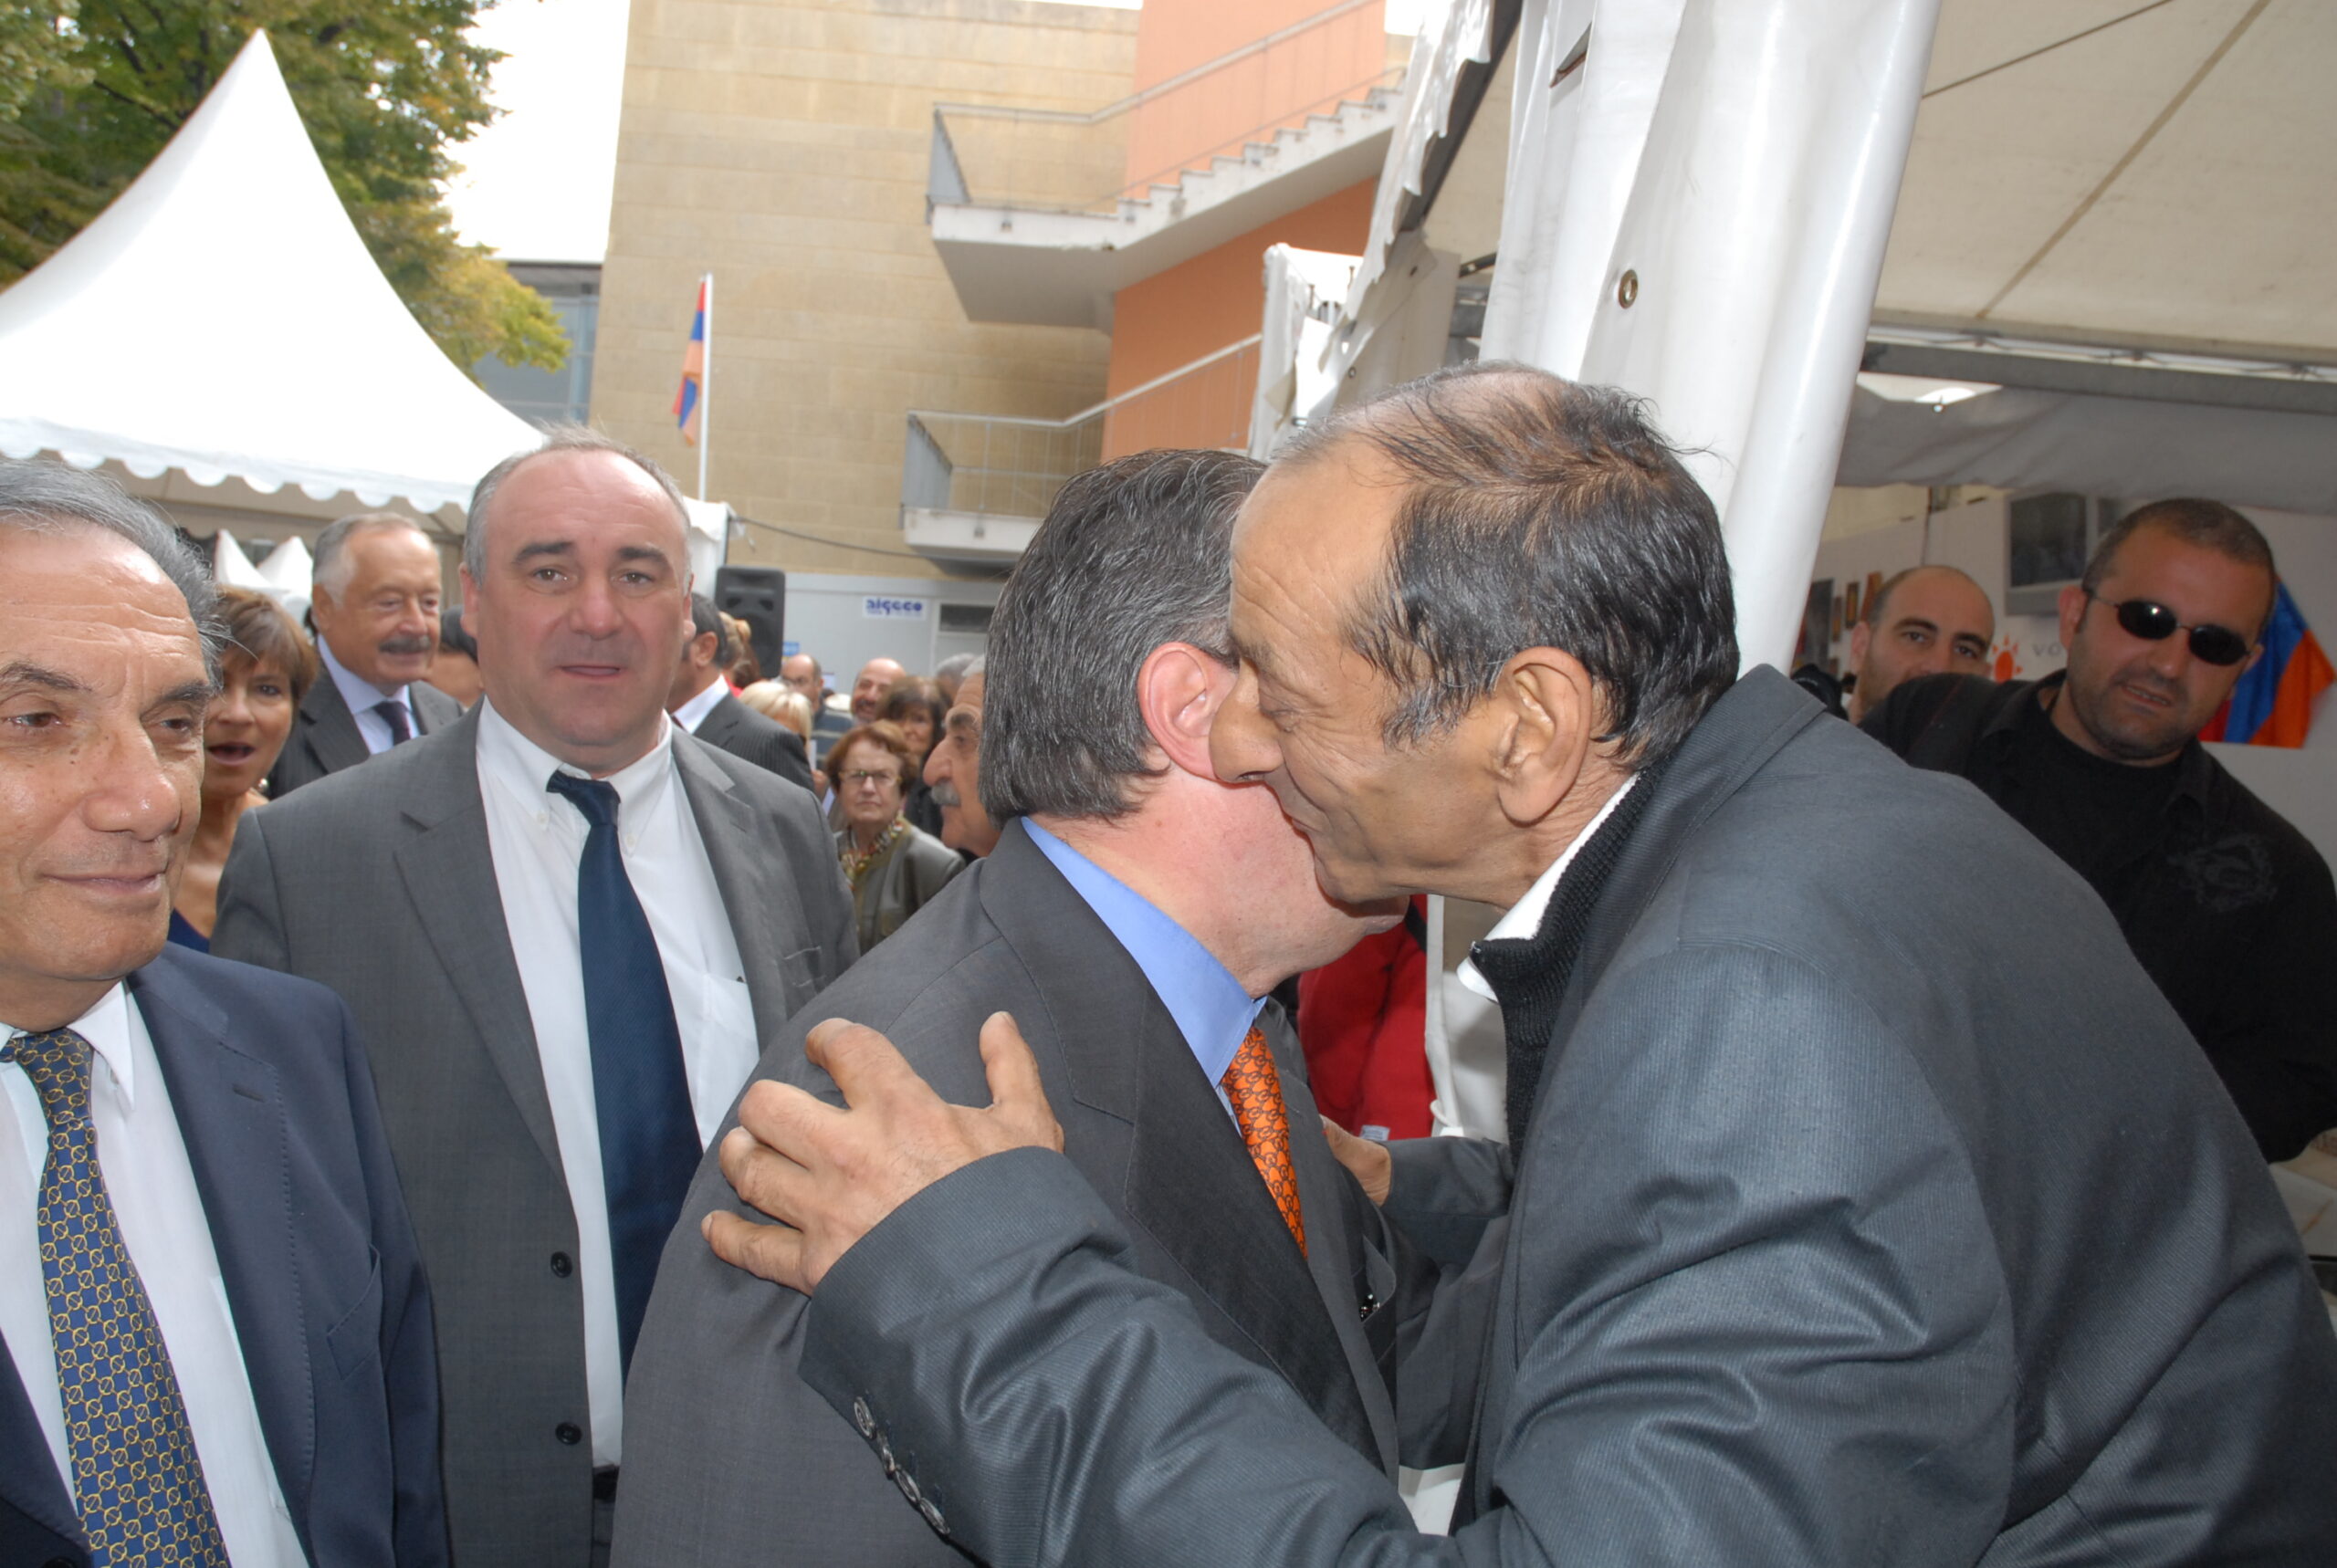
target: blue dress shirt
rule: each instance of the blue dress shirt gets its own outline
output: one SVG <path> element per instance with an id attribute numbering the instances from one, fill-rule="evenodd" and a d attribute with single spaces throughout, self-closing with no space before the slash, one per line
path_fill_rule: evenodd
<path id="1" fill-rule="evenodd" d="M 1229 970 L 1205 946 L 1169 916 L 1027 816 L 1020 821 L 1029 836 L 1136 961 L 1175 1022 L 1210 1083 L 1225 1098 L 1219 1084 L 1265 1000 L 1249 997 Z"/>

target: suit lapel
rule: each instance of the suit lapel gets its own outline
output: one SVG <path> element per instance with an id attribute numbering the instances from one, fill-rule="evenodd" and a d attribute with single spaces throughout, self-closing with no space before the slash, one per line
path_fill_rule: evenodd
<path id="1" fill-rule="evenodd" d="M 562 1169 L 532 1021 L 505 922 L 477 776 L 475 708 L 456 724 L 432 754 L 438 772 L 404 808 L 395 859 L 422 927 L 545 1159 L 555 1172 Z"/>
<path id="2" fill-rule="evenodd" d="M 1319 1113 L 1306 1082 L 1303 1053 L 1294 1029 L 1279 1005 L 1270 1000 L 1258 1019 L 1274 1052 L 1290 1123 L 1292 1155 L 1308 1239 L 1307 1263 L 1329 1321 L 1334 1326 L 1382 1464 L 1392 1475 L 1397 1460 L 1397 1435 L 1392 1400 L 1363 1327 L 1359 1261 L 1353 1246 L 1357 1236 L 1347 1221 L 1350 1204 L 1368 1201 L 1344 1189 L 1350 1181 L 1318 1131 Z"/>
<path id="3" fill-rule="evenodd" d="M 802 942 L 810 928 L 781 846 L 751 802 L 742 797 L 702 740 L 676 730 L 672 742 L 684 791 L 704 844 L 741 960 L 760 1040 L 767 1043 L 810 995 L 791 996 L 781 950 L 782 936 Z"/>
<path id="4" fill-rule="evenodd" d="M 85 1540 L 67 1487 L 36 1417 L 15 1365 L 16 1348 L 0 1340 L 0 1497 L 31 1519 L 68 1542 L 81 1542 Z M 45 1343 L 37 1352 L 46 1355 L 53 1353 Z"/>
<path id="5" fill-rule="evenodd" d="M 1019 828 L 1010 828 L 987 864 L 982 886 L 985 910 L 1014 947 L 1046 999 L 1076 1101 L 1130 1124 L 1129 1154 L 1120 1207 L 1250 1340 L 1258 1359 L 1275 1369 L 1336 1433 L 1377 1461 L 1379 1449 L 1340 1337 L 1308 1262 L 1299 1252 L 1232 1122 L 1174 1022 L 1129 955 Z"/>
<path id="6" fill-rule="evenodd" d="M 724 747 L 738 726 L 737 713 L 732 710 L 745 707 L 735 696 L 726 695 L 709 711 L 694 734 L 695 737 L 707 744 L 719 747 Z"/>
<path id="7" fill-rule="evenodd" d="M 321 771 L 329 773 L 351 768 L 366 761 L 372 756 L 352 714 L 328 671 L 320 672 L 320 678 L 311 685 L 299 708 L 301 736 Z"/>
<path id="8" fill-rule="evenodd" d="M 417 680 L 407 686 L 407 700 L 414 712 L 416 735 L 426 735 L 447 727 L 460 719 L 463 711 L 456 700 L 424 682 Z"/>
<path id="9" fill-rule="evenodd" d="M 196 988 L 168 953 L 131 976 L 129 985 L 160 1062 L 218 1260 L 257 1415 L 286 1502 L 306 1543 L 315 1457 L 314 1404 L 307 1325 L 298 1286 L 288 1126 L 274 1067 L 233 1048 L 225 1014 Z"/>

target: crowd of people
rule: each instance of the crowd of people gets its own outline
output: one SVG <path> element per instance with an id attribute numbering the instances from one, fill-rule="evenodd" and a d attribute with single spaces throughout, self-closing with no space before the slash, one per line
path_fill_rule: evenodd
<path id="1" fill-rule="evenodd" d="M 690 583 L 680 494 L 653 461 L 594 433 L 561 430 L 478 482 L 450 610 L 432 538 L 405 517 L 364 513 L 321 531 L 307 628 L 264 595 L 216 588 L 173 530 L 101 479 L 46 464 L 0 465 L 0 1564 L 1175 1563 L 2316 1563 L 2337 1555 L 2337 1340 L 2265 1167 L 2337 1124 L 2337 897 L 2321 857 L 2195 739 L 2258 650 L 2276 581 L 2269 546 L 2231 507 L 2183 499 L 2133 512 L 2061 599 L 2062 674 L 1991 684 L 1987 595 L 1948 568 L 1902 572 L 1864 607 L 1840 712 L 1739 658 L 1726 561 L 1710 502 L 1631 400 L 1511 366 L 1434 375 L 1307 429 L 1269 466 L 1227 452 L 1148 452 L 1070 481 L 1001 593 L 987 653 L 921 674 L 878 657 L 839 695 L 808 652 L 762 671 L 745 630 Z M 1488 1137 L 1429 1137 L 1421 1036 L 1426 894 L 1505 909 L 1460 977 L 1498 999 L 1508 1042 L 1505 1125 Z M 1451 1539 L 1415 1531 L 1398 1472 L 1467 1461 Z"/>

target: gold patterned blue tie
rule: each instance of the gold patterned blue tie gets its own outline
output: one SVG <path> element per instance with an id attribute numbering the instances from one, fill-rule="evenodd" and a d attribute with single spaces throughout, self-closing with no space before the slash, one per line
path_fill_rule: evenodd
<path id="1" fill-rule="evenodd" d="M 49 1127 L 36 1226 L 78 1507 L 93 1568 L 162 1568 L 167 1565 L 226 1568 L 227 1559 L 179 1388 L 146 1291 L 131 1259 L 100 1172 L 89 1104 L 92 1047 L 70 1029 L 20 1036 L 0 1052 L 19 1064 L 38 1093 Z"/>

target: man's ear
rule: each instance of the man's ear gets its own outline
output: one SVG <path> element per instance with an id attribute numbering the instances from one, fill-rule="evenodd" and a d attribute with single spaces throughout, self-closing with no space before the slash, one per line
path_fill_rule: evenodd
<path id="1" fill-rule="evenodd" d="M 1861 666 L 1871 643 L 1872 628 L 1869 622 L 1861 621 L 1853 627 L 1850 641 L 1850 667 L 1853 673 Z"/>
<path id="2" fill-rule="evenodd" d="M 718 633 L 705 632 L 690 634 L 685 644 L 685 656 L 691 664 L 701 667 L 711 667 L 718 658 L 721 639 Z"/>
<path id="3" fill-rule="evenodd" d="M 1542 821 L 1571 792 L 1588 758 L 1598 748 L 1606 708 L 1587 670 L 1574 656 L 1556 648 L 1535 647 L 1515 654 L 1504 664 L 1481 721 L 1493 727 L 1495 792 L 1507 819 L 1520 826 Z"/>
<path id="4" fill-rule="evenodd" d="M 2057 597 L 2057 607 L 2059 636 L 2065 651 L 2071 646 L 2091 597 L 2081 584 L 2070 584 L 2060 590 Z"/>
<path id="5" fill-rule="evenodd" d="M 1137 685 L 1139 710 L 1151 737 L 1173 768 L 1206 779 L 1215 779 L 1209 749 L 1209 736 L 1216 716 L 1233 688 L 1238 671 L 1189 643 L 1173 642 L 1156 647 L 1139 668 Z"/>

